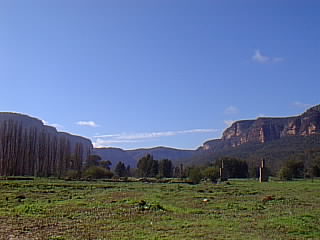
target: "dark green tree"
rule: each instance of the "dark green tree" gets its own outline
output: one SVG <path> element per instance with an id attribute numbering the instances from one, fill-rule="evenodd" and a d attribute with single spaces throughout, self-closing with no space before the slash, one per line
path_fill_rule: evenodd
<path id="1" fill-rule="evenodd" d="M 153 158 L 152 156 L 148 154 L 148 155 L 145 156 L 141 158 L 138 162 L 137 167 L 138 171 L 138 175 L 142 177 L 146 177 L 148 175 L 150 166 L 150 162 L 154 159 Z"/>
<path id="2" fill-rule="evenodd" d="M 159 175 L 162 179 L 162 177 L 166 178 L 170 178 L 172 177 L 173 167 L 172 163 L 171 161 L 167 159 L 164 159 L 159 161 Z"/>
<path id="3" fill-rule="evenodd" d="M 110 166 L 112 165 L 111 161 L 107 160 L 102 160 L 99 162 L 99 166 L 100 166 L 108 170 L 110 170 Z"/>
<path id="4" fill-rule="evenodd" d="M 284 180 L 290 180 L 293 178 L 303 178 L 304 176 L 304 161 L 298 160 L 290 160 L 286 162 L 285 162 L 279 172 L 279 177 Z"/>
<path id="5" fill-rule="evenodd" d="M 220 177 L 220 171 L 218 167 L 208 167 L 203 170 L 203 176 L 213 182 L 216 182 Z"/>
<path id="6" fill-rule="evenodd" d="M 224 168 L 227 170 L 229 178 L 247 178 L 248 176 L 248 166 L 247 162 L 244 161 L 236 158 L 224 157 L 222 158 L 214 164 L 215 166 L 220 167 L 221 165 L 222 160 L 224 164 Z"/>
<path id="7" fill-rule="evenodd" d="M 122 177 L 126 177 L 127 175 L 127 169 L 125 165 L 125 164 L 120 161 L 120 163 L 119 161 L 115 168 L 115 172 L 117 176 Z"/>
<path id="8" fill-rule="evenodd" d="M 173 173 L 173 177 L 176 178 L 181 178 L 181 174 L 180 167 L 176 166 L 175 168 L 174 166 Z"/>
<path id="9" fill-rule="evenodd" d="M 149 172 L 148 177 L 156 177 L 158 175 L 159 171 L 159 162 L 157 160 L 153 160 L 151 163 L 150 174 Z"/>
<path id="10" fill-rule="evenodd" d="M 101 157 L 98 155 L 89 155 L 87 162 L 87 167 L 93 166 L 97 166 L 99 165 L 99 161 L 101 161 Z"/>
<path id="11" fill-rule="evenodd" d="M 111 171 L 99 166 L 91 166 L 84 171 L 83 176 L 90 179 L 96 179 L 107 178 L 111 178 L 113 177 L 113 173 Z"/>
<path id="12" fill-rule="evenodd" d="M 152 155 L 148 154 L 147 155 L 143 157 L 139 160 L 137 165 L 138 171 L 139 176 L 144 177 L 149 177 L 156 176 L 158 172 L 157 165 L 154 160 Z"/>
<path id="13" fill-rule="evenodd" d="M 127 165 L 126 171 L 127 177 L 130 177 L 131 175 L 131 170 L 130 165 Z"/>
<path id="14" fill-rule="evenodd" d="M 203 176 L 201 172 L 201 169 L 198 167 L 193 167 L 189 169 L 188 174 L 189 179 L 191 180 L 193 184 L 198 184 L 202 180 Z"/>
<path id="15" fill-rule="evenodd" d="M 290 169 L 287 167 L 282 167 L 279 171 L 279 178 L 282 180 L 292 180 L 293 176 L 293 174 L 291 170 L 292 169 Z"/>

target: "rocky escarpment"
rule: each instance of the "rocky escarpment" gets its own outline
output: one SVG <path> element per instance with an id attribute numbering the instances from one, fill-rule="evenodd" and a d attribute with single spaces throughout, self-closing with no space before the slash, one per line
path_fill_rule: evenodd
<path id="1" fill-rule="evenodd" d="M 293 117 L 281 118 L 269 118 L 265 117 L 254 120 L 244 120 L 233 123 L 229 128 L 225 130 L 221 139 L 206 142 L 201 149 L 202 150 L 214 151 L 223 148 L 239 146 L 246 143 L 263 143 L 273 141 L 284 137 L 293 136 L 308 136 L 316 134 L 320 134 L 320 105 L 311 108 L 301 115 Z"/>
<path id="2" fill-rule="evenodd" d="M 84 149 L 84 154 L 92 150 L 93 146 L 91 140 L 88 139 L 81 136 L 75 135 L 65 132 L 60 132 L 54 127 L 46 125 L 42 121 L 38 119 L 24 114 L 8 112 L 0 112 L 0 125 L 2 127 L 6 124 L 10 123 L 15 126 L 20 127 L 22 131 L 26 131 L 32 129 L 33 129 L 38 133 L 44 133 L 48 134 L 52 137 L 65 138 L 70 144 L 71 151 L 73 151 L 77 144 L 82 144 Z"/>

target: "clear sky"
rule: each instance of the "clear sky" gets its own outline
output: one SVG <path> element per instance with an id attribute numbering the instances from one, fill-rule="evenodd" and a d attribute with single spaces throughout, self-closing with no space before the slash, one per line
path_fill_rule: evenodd
<path id="1" fill-rule="evenodd" d="M 98 146 L 112 146 L 130 149 L 139 147 L 164 146 L 191 149 L 198 147 L 206 140 L 220 137 L 223 130 L 234 120 L 255 118 L 259 116 L 284 116 L 300 114 L 310 105 L 319 104 L 320 77 L 320 1 L 316 0 L 241 0 L 85 0 L 0 0 L 0 79 L 1 83 L 0 110 L 25 113 L 39 118 L 61 130 L 88 137 Z"/>

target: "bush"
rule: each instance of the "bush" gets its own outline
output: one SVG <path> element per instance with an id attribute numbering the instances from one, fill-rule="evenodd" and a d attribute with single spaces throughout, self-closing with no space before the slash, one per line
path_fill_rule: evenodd
<path id="1" fill-rule="evenodd" d="M 91 166 L 85 170 L 83 174 L 85 178 L 99 179 L 104 178 L 112 178 L 114 174 L 109 170 L 105 169 L 105 168 L 97 166 Z"/>
<path id="2" fill-rule="evenodd" d="M 72 180 L 79 179 L 80 177 L 80 172 L 75 170 L 68 170 L 65 175 L 65 180 Z"/>
<path id="3" fill-rule="evenodd" d="M 279 171 L 279 176 L 281 180 L 292 180 L 293 176 L 292 170 L 290 168 L 286 167 L 282 167 Z"/>
<path id="4" fill-rule="evenodd" d="M 191 168 L 189 171 L 189 179 L 193 182 L 191 183 L 196 184 L 200 183 L 200 182 L 202 179 L 203 178 L 200 168 Z"/>
<path id="5" fill-rule="evenodd" d="M 204 169 L 203 173 L 204 177 L 208 179 L 213 182 L 216 182 L 220 177 L 220 171 L 218 167 L 209 167 L 205 169 Z"/>
<path id="6" fill-rule="evenodd" d="M 304 162 L 302 161 L 292 160 L 288 160 L 279 171 L 279 176 L 281 180 L 291 180 L 294 178 L 300 178 L 304 177 Z"/>

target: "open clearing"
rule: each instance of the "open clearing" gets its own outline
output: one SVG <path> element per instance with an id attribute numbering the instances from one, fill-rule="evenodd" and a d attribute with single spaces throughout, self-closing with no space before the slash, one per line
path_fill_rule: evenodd
<path id="1" fill-rule="evenodd" d="M 259 183 L 252 180 L 232 180 L 227 184 L 219 184 L 203 183 L 198 185 L 178 184 L 169 184 L 132 182 L 128 183 L 114 182 L 74 182 L 50 179 L 36 179 L 32 181 L 24 181 L 18 180 L 12 181 L 0 180 L 0 239 L 109 239 L 284 239 L 320 239 L 320 180 L 306 180 L 300 181 Z"/>

